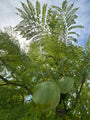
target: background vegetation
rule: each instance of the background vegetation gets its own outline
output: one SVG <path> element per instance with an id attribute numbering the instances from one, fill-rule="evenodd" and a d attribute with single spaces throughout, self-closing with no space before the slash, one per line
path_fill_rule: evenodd
<path id="1" fill-rule="evenodd" d="M 22 50 L 19 43 L 17 39 L 5 32 L 0 31 L 0 119 L 3 120 L 88 120 L 90 117 L 90 103 L 89 105 L 90 97 L 90 77 L 89 72 L 90 68 L 89 64 L 90 60 L 90 35 L 87 42 L 84 48 L 81 46 L 76 46 L 77 38 L 79 34 L 75 32 L 77 28 L 84 28 L 80 25 L 76 25 L 76 18 L 78 17 L 75 12 L 79 9 L 74 7 L 74 3 L 68 5 L 67 0 L 63 2 L 61 7 L 53 6 L 50 9 L 45 3 L 42 7 L 37 0 L 35 6 L 28 0 L 27 1 L 27 5 L 21 2 L 23 9 L 17 8 L 19 14 L 22 19 L 18 25 L 13 29 L 16 31 L 23 37 L 30 41 L 27 53 L 26 50 Z M 54 84 L 58 86 L 58 82 L 64 77 L 74 78 L 74 84 L 71 90 L 65 93 L 60 92 L 60 98 L 57 106 L 55 107 L 51 99 L 51 108 L 47 107 L 47 108 L 41 106 L 37 107 L 38 106 L 33 98 L 35 86 L 42 84 L 42 88 L 45 89 L 43 83 L 47 83 L 49 82 Z M 49 94 L 49 90 L 48 92 L 44 93 L 46 97 L 45 99 L 46 105 L 49 97 L 52 98 L 56 91 Z M 40 93 L 37 97 L 42 97 Z M 41 103 L 44 99 L 43 97 L 40 101 Z M 68 85 L 65 85 L 64 87 L 64 88 Z"/>

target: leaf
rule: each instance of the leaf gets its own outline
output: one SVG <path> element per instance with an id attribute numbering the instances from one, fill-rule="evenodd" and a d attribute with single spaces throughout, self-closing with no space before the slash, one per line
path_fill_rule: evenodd
<path id="1" fill-rule="evenodd" d="M 67 16 L 70 16 L 75 14 L 75 12 L 80 8 L 75 8 L 73 9 L 69 12 L 65 15 Z"/>
<path id="2" fill-rule="evenodd" d="M 26 13 L 22 10 L 18 8 L 15 8 L 20 12 L 21 16 L 20 14 L 21 18 L 26 19 L 28 18 Z"/>
<path id="3" fill-rule="evenodd" d="M 68 41 L 72 41 L 77 42 L 77 39 L 71 36 L 68 36 Z"/>
<path id="4" fill-rule="evenodd" d="M 41 9 L 40 8 L 40 4 L 37 0 L 36 3 L 36 13 L 38 22 L 40 21 L 39 17 L 40 18 Z"/>
<path id="5" fill-rule="evenodd" d="M 44 4 L 42 10 L 42 23 L 45 24 L 46 12 L 47 8 L 47 4 Z"/>
<path id="6" fill-rule="evenodd" d="M 69 16 L 67 16 L 66 19 L 67 24 L 68 23 L 73 20 L 77 19 L 78 16 L 76 15 L 71 16 L 73 15 Z"/>
<path id="7" fill-rule="evenodd" d="M 64 0 L 62 4 L 62 8 L 65 12 L 67 8 L 67 0 Z"/>
<path id="8" fill-rule="evenodd" d="M 62 9 L 60 7 L 56 6 L 52 6 L 52 8 L 54 8 L 60 12 L 62 12 Z"/>
<path id="9" fill-rule="evenodd" d="M 72 5 L 71 3 L 67 9 L 67 13 L 70 12 L 71 9 L 73 8 L 74 4 L 73 2 Z"/>
<path id="10" fill-rule="evenodd" d="M 67 23 L 67 27 L 69 27 L 74 24 L 76 24 L 75 20 L 71 20 Z"/>
<path id="11" fill-rule="evenodd" d="M 24 10 L 27 14 L 29 18 L 31 18 L 30 14 L 30 10 L 28 8 L 25 4 L 21 2 L 22 6 Z"/>
<path id="12" fill-rule="evenodd" d="M 68 32 L 68 35 L 73 34 L 77 35 L 79 38 L 79 34 L 75 32 Z"/>
<path id="13" fill-rule="evenodd" d="M 75 28 L 85 28 L 81 25 L 77 25 L 75 26 L 71 26 L 67 29 L 70 30 L 71 30 Z"/>
<path id="14" fill-rule="evenodd" d="M 28 6 L 31 11 L 32 14 L 33 12 L 33 17 L 35 15 L 35 11 L 34 7 L 30 1 L 28 0 L 27 1 Z"/>

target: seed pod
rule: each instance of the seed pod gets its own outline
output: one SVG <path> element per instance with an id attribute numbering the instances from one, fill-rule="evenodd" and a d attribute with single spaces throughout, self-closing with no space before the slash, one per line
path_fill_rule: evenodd
<path id="1" fill-rule="evenodd" d="M 57 87 L 56 83 L 48 81 L 49 82 L 44 82 L 36 85 L 34 89 L 33 97 L 32 98 L 34 102 L 35 102 L 37 106 L 40 106 L 38 107 L 42 110 L 40 111 L 47 111 L 54 108 L 58 105 L 60 98 L 60 90 L 58 86 Z"/>
<path id="2" fill-rule="evenodd" d="M 62 77 L 58 82 L 58 83 L 61 93 L 65 93 L 64 94 L 68 92 L 72 89 L 74 83 L 74 79 L 70 77 Z"/>

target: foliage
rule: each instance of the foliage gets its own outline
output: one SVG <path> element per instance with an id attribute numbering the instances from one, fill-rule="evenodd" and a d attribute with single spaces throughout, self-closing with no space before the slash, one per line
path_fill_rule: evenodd
<path id="1" fill-rule="evenodd" d="M 77 42 L 77 38 L 72 35 L 74 34 L 78 36 L 78 33 L 74 32 L 74 28 L 84 28 L 80 25 L 76 25 L 76 21 L 75 21 L 77 17 L 76 12 L 79 8 L 73 8 L 75 3 L 68 5 L 67 0 L 63 1 L 61 8 L 57 6 L 53 6 L 48 9 L 46 4 L 43 5 L 41 10 L 40 2 L 36 1 L 36 6 L 34 7 L 31 2 L 27 0 L 27 5 L 21 2 L 23 10 L 18 8 L 17 9 L 22 20 L 20 22 L 15 28 L 15 30 L 19 31 L 22 36 L 28 40 L 31 40 L 28 52 L 22 51 L 19 44 L 18 40 L 14 39 L 5 32 L 0 31 L 0 119 L 3 120 L 66 120 L 85 120 L 90 118 L 90 107 L 89 103 L 90 99 L 90 92 L 89 94 L 90 86 L 90 80 L 89 82 L 90 77 L 89 72 L 90 68 L 89 64 L 90 60 L 89 56 L 90 56 L 89 46 L 90 36 L 84 48 L 80 46 L 76 46 L 73 42 Z M 74 80 L 74 85 L 71 85 L 71 88 L 63 93 L 64 92 L 59 92 L 62 88 L 61 84 L 64 84 L 63 82 L 59 85 L 60 79 L 61 80 L 66 77 L 65 85 L 66 86 L 62 86 L 68 88 L 68 79 L 73 82 Z M 36 101 L 43 103 L 44 107 L 40 106 Z M 50 106 L 44 106 L 48 104 L 48 103 L 49 101 Z M 50 87 L 49 85 L 50 82 Z"/>

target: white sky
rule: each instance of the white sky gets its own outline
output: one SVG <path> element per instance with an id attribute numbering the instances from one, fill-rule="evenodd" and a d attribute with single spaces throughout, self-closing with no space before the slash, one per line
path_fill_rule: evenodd
<path id="1" fill-rule="evenodd" d="M 0 29 L 3 29 L 3 27 L 10 26 L 14 26 L 18 24 L 20 20 L 19 16 L 16 15 L 17 9 L 16 11 L 16 7 L 21 8 L 21 4 L 20 1 L 24 2 L 25 4 L 26 2 L 26 0 L 0 0 Z M 78 29 L 79 34 L 80 32 L 80 38 L 77 40 L 79 40 L 78 44 L 83 46 L 87 40 L 88 38 L 89 33 L 90 35 L 90 0 L 67 0 L 71 3 L 73 2 L 75 3 L 75 7 L 78 7 L 79 5 L 80 8 L 77 13 L 78 17 L 79 16 L 77 20 L 77 24 L 83 25 L 85 28 L 81 30 L 80 28 L 80 30 Z M 51 5 L 56 5 L 61 6 L 61 4 L 63 0 L 38 0 L 39 1 L 43 4 L 43 3 L 47 3 L 49 7 Z M 36 0 L 30 0 L 34 5 Z"/>

